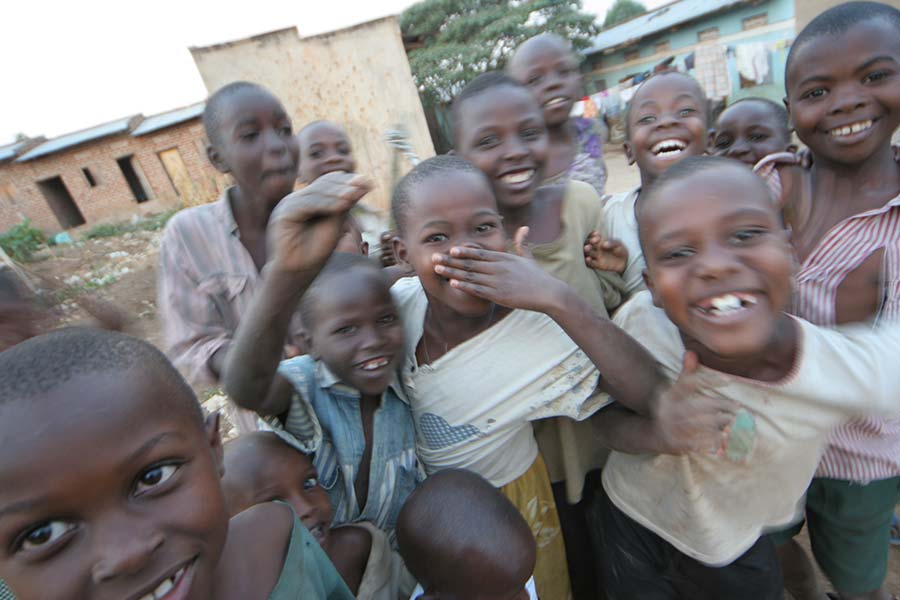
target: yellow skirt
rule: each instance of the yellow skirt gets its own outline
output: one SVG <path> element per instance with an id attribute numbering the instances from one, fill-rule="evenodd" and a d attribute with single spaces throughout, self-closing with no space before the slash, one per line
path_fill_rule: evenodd
<path id="1" fill-rule="evenodd" d="M 534 575 L 538 596 L 541 600 L 571 600 L 571 593 L 566 554 L 558 514 L 550 484 L 549 475 L 540 453 L 529 469 L 517 479 L 500 488 L 501 492 L 512 502 L 523 516 L 532 530 L 537 546 L 537 557 Z"/>

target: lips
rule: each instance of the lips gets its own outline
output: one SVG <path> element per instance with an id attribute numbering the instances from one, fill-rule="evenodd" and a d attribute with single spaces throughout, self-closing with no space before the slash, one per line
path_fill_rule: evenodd
<path id="1" fill-rule="evenodd" d="M 195 560 L 183 566 L 172 575 L 166 578 L 162 581 L 151 591 L 139 597 L 137 600 L 177 600 L 185 597 L 190 584 L 190 577 Z"/>
<path id="2" fill-rule="evenodd" d="M 325 541 L 327 537 L 327 530 L 324 524 L 320 523 L 315 526 L 309 529 L 310 534 L 314 537 L 321 546 Z"/>
<path id="3" fill-rule="evenodd" d="M 759 297 L 757 294 L 745 292 L 730 292 L 705 298 L 694 304 L 695 308 L 704 315 L 710 317 L 717 318 L 736 315 L 740 313 L 751 309 L 759 303 Z"/>
<path id="4" fill-rule="evenodd" d="M 871 129 L 874 121 L 870 119 L 868 119 L 832 128 L 827 132 L 831 137 L 839 139 L 848 137 Z"/>
<path id="5" fill-rule="evenodd" d="M 364 371 L 369 372 L 376 371 L 390 365 L 390 358 L 385 356 L 380 356 L 357 363 L 356 367 Z"/>
<path id="6" fill-rule="evenodd" d="M 653 155 L 663 158 L 671 158 L 679 156 L 687 147 L 688 143 L 683 140 L 675 138 L 668 138 L 653 145 L 650 150 Z"/>
<path id="7" fill-rule="evenodd" d="M 569 98 L 562 96 L 558 96 L 550 99 L 544 102 L 542 106 L 544 108 L 553 108 L 560 107 L 564 105 L 569 102 Z"/>

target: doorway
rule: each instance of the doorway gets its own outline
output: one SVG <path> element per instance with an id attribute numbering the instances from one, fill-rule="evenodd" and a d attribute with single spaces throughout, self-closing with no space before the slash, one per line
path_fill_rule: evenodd
<path id="1" fill-rule="evenodd" d="M 60 177 L 58 176 L 36 182 L 38 187 L 58 221 L 62 229 L 69 229 L 86 223 L 83 215 Z"/>
<path id="2" fill-rule="evenodd" d="M 144 187 L 133 163 L 134 155 L 127 155 L 116 160 L 117 163 L 130 188 L 135 200 L 139 203 L 145 202 L 149 199 L 149 195 Z"/>
<path id="3" fill-rule="evenodd" d="M 195 199 L 197 195 L 195 187 L 190 177 L 186 166 L 177 148 L 173 148 L 159 152 L 158 155 L 163 166 L 176 193 L 181 199 L 182 204 L 187 205 L 193 205 L 196 201 Z"/>

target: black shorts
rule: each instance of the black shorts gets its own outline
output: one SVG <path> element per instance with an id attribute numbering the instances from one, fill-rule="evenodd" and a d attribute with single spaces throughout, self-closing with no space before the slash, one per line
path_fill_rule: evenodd
<path id="1" fill-rule="evenodd" d="M 684 554 L 654 533 L 632 520 L 613 504 L 604 491 L 596 495 L 595 506 L 602 537 L 601 570 L 608 600 L 783 600 L 783 580 L 774 545 L 768 536 L 763 536 L 743 555 L 732 563 L 723 567 L 711 567 Z"/>

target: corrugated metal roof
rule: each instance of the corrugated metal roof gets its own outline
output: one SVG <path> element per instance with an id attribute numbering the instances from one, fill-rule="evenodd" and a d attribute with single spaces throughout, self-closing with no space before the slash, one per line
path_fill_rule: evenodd
<path id="1" fill-rule="evenodd" d="M 139 136 L 198 117 L 202 114 L 205 106 L 205 101 L 197 104 L 155 115 L 145 118 L 132 132 L 132 136 Z"/>
<path id="2" fill-rule="evenodd" d="M 121 133 L 127 132 L 132 116 L 80 131 L 64 135 L 47 141 L 33 148 L 18 158 L 16 162 L 23 162 L 54 153 L 86 142 Z"/>
<path id="3" fill-rule="evenodd" d="M 27 144 L 28 140 L 22 140 L 11 144 L 0 147 L 0 161 L 6 161 L 15 158 L 19 150 Z"/>
<path id="4" fill-rule="evenodd" d="M 716 12 L 734 5 L 741 4 L 747 0 L 680 0 L 653 10 L 603 32 L 594 38 L 592 46 L 583 53 L 590 54 L 617 47 L 652 35 L 672 27 L 695 19 L 704 15 Z"/>

